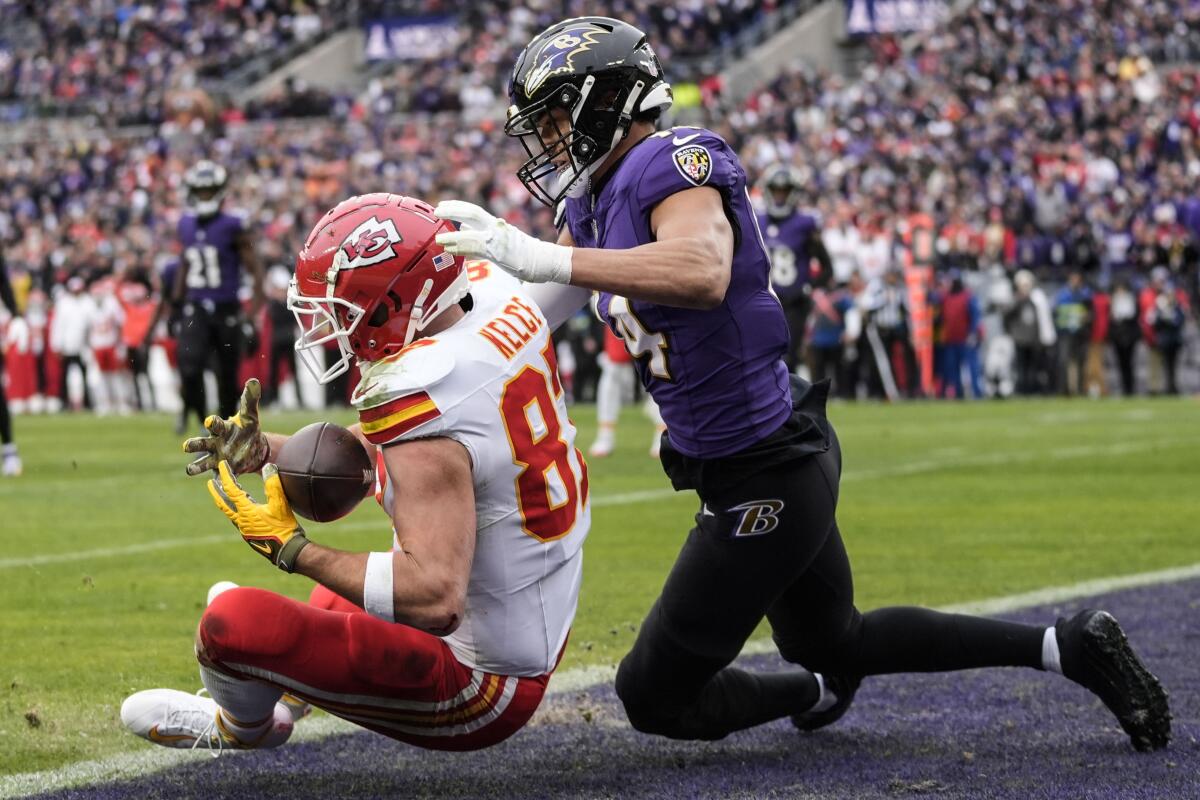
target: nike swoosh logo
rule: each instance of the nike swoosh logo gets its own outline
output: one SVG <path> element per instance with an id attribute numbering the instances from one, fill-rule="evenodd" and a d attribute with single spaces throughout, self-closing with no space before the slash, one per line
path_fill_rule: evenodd
<path id="1" fill-rule="evenodd" d="M 672 142 L 674 146 L 678 146 L 683 145 L 700 136 L 702 133 L 697 133 L 681 138 L 677 136 L 673 138 Z"/>
<path id="2" fill-rule="evenodd" d="M 272 553 L 272 547 L 268 544 L 250 540 L 246 542 L 253 548 L 264 555 L 269 557 Z"/>
<path id="3" fill-rule="evenodd" d="M 159 733 L 157 724 L 147 732 L 147 737 L 152 741 L 167 744 L 177 742 L 194 740 L 197 737 L 186 735 L 167 735 Z"/>

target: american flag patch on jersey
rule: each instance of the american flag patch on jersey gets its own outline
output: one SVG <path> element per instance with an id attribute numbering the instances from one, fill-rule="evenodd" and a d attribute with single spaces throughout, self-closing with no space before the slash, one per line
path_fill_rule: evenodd
<path id="1" fill-rule="evenodd" d="M 450 254 L 444 252 L 438 254 L 433 257 L 432 262 L 436 271 L 441 271 L 446 268 L 453 266 L 455 262 L 455 257 Z"/>

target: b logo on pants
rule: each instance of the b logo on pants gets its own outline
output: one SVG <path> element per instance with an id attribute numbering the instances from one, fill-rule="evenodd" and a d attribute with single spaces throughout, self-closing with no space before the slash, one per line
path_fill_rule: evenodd
<path id="1" fill-rule="evenodd" d="M 733 537 L 744 537 L 762 535 L 770 532 L 776 529 L 779 523 L 779 514 L 784 508 L 783 501 L 775 499 L 769 499 L 746 502 L 728 509 L 728 513 L 741 512 L 741 517 L 734 530 Z"/>

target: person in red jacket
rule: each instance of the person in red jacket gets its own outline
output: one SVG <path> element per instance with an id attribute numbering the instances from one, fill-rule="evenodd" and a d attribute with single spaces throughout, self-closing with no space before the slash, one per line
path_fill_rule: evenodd
<path id="1" fill-rule="evenodd" d="M 1092 318 L 1089 343 L 1086 358 L 1084 387 L 1089 396 L 1107 397 L 1109 392 L 1105 377 L 1104 360 L 1109 334 L 1111 299 L 1107 291 L 1097 290 L 1092 295 Z"/>
<path id="2" fill-rule="evenodd" d="M 978 301 L 966 286 L 957 270 L 951 270 L 949 290 L 937 301 L 942 349 L 942 379 L 939 396 L 944 397 L 952 387 L 955 399 L 964 399 L 962 368 L 971 362 L 971 352 L 977 345 L 981 315 Z M 982 388 L 978 385 L 976 376 L 972 371 L 973 393 L 976 398 L 982 397 Z"/>

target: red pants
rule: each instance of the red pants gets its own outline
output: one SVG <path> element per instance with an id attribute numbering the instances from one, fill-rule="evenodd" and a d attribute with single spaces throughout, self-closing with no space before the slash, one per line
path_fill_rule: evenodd
<path id="1" fill-rule="evenodd" d="M 267 682 L 328 712 L 379 733 L 424 748 L 444 750 L 473 750 L 491 746 L 511 736 L 530 719 L 544 693 L 550 674 L 529 678 L 501 676 L 472 669 L 459 663 L 442 639 L 408 626 L 383 622 L 320 585 L 314 588 L 308 605 L 255 587 L 231 589 L 216 597 L 201 619 L 199 633 L 206 663 L 235 677 Z"/>

